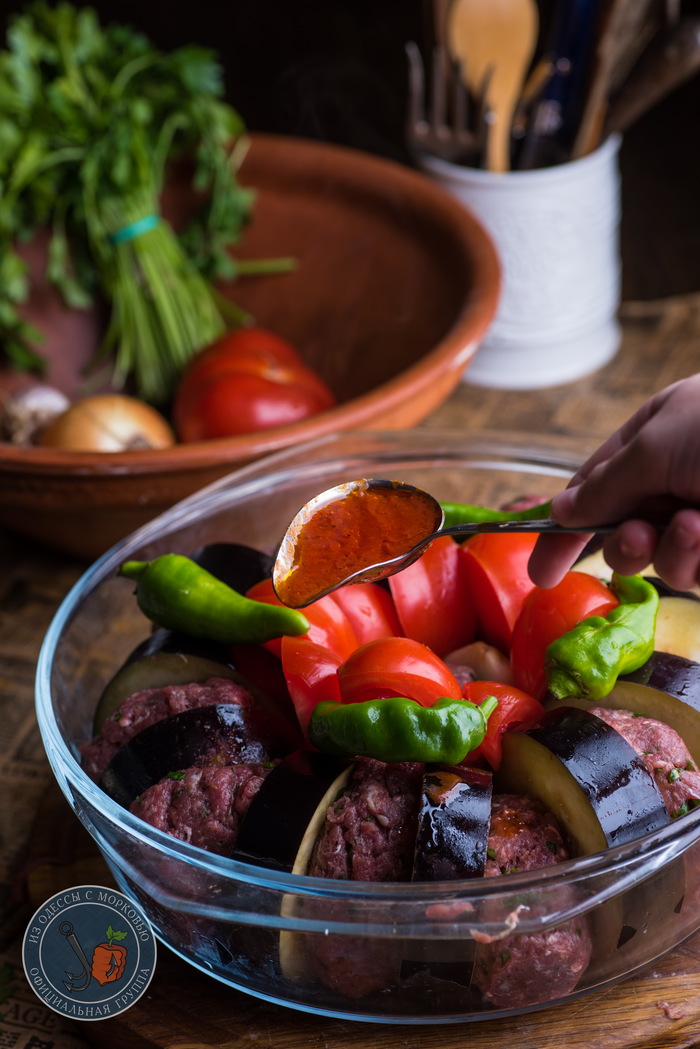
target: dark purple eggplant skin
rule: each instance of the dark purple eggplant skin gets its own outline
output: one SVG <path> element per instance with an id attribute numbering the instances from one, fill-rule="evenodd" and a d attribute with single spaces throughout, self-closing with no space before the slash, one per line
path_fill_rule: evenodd
<path id="1" fill-rule="evenodd" d="M 231 859 L 279 871 L 291 872 L 307 827 L 328 788 L 347 767 L 347 762 L 318 752 L 300 749 L 286 756 L 269 774 L 254 798 L 240 826 Z"/>
<path id="2" fill-rule="evenodd" d="M 647 662 L 636 671 L 622 676 L 620 680 L 624 680 L 648 686 L 667 693 L 685 702 L 700 711 L 700 665 L 694 661 L 673 653 L 655 651 Z"/>
<path id="3" fill-rule="evenodd" d="M 486 863 L 492 800 L 492 775 L 488 770 L 457 766 L 426 769 L 424 774 L 412 874 L 412 881 L 444 881 L 483 876 Z M 409 987 L 435 988 L 445 981 L 469 989 L 476 952 L 474 943 L 461 941 L 454 944 L 436 940 L 406 940 L 401 968 L 401 980 Z"/>
<path id="4" fill-rule="evenodd" d="M 285 720 L 274 718 L 255 707 L 245 707 L 234 704 L 220 704 L 184 711 L 145 728 L 119 750 L 107 767 L 100 781 L 101 788 L 118 803 L 128 808 L 136 797 L 170 773 L 194 767 L 240 763 L 264 763 L 284 756 L 298 746 L 299 739 Z"/>
<path id="5" fill-rule="evenodd" d="M 425 770 L 413 868 L 413 881 L 450 880 L 483 876 L 486 861 L 491 812 L 492 774 L 484 769 L 454 767 Z"/>
<path id="6" fill-rule="evenodd" d="M 129 654 L 123 665 L 127 666 L 153 655 L 164 653 L 174 654 L 178 653 L 192 656 L 196 656 L 231 667 L 233 666 L 225 646 L 205 639 L 195 638 L 189 635 L 163 628 L 157 628 Z"/>
<path id="7" fill-rule="evenodd" d="M 700 601 L 700 596 L 690 591 L 685 591 L 674 589 L 661 579 L 655 576 L 646 576 L 645 578 L 655 587 L 660 597 L 679 597 L 694 601 Z"/>
<path id="8" fill-rule="evenodd" d="M 243 594 L 255 584 L 272 575 L 274 556 L 243 544 L 222 542 L 205 545 L 195 550 L 189 557 L 209 572 L 230 587 Z"/>
<path id="9" fill-rule="evenodd" d="M 594 804 L 597 817 L 610 847 L 634 840 L 667 824 L 668 816 L 660 793 L 648 789 L 653 780 L 641 758 L 627 742 L 604 722 L 586 710 L 575 708 L 566 708 L 546 714 L 539 725 L 526 733 L 553 752 L 576 778 L 589 800 Z M 620 821 L 620 812 L 625 812 L 626 818 Z M 647 804 L 643 801 L 645 797 L 653 799 Z M 658 804 L 653 802 L 658 793 Z"/>

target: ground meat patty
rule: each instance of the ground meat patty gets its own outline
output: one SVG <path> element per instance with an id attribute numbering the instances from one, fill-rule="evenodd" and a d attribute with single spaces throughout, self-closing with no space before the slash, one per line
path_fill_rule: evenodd
<path id="1" fill-rule="evenodd" d="M 487 858 L 483 876 L 487 877 L 543 868 L 570 858 L 554 815 L 544 810 L 534 799 L 517 795 L 495 795 L 492 806 Z"/>
<path id="2" fill-rule="evenodd" d="M 195 846 L 226 856 L 231 852 L 240 823 L 258 789 L 270 771 L 270 767 L 262 764 L 193 768 L 170 775 L 151 787 L 132 803 L 131 811 L 149 824 Z"/>
<path id="3" fill-rule="evenodd" d="M 401 881 L 410 878 L 423 772 L 423 764 L 413 763 L 386 764 L 372 759 L 358 759 L 352 779 L 346 791 L 329 808 L 325 824 L 317 840 L 308 873 L 314 876 L 369 881 Z M 324 985 L 352 999 L 389 988 L 399 976 L 402 952 L 402 941 L 376 940 L 350 936 L 331 935 L 306 937 L 305 945 L 314 975 Z M 341 901 L 338 905 L 338 921 L 347 915 L 347 904 Z M 313 902 L 304 905 L 304 917 L 309 917 Z"/>
<path id="4" fill-rule="evenodd" d="M 638 716 L 627 710 L 616 710 L 600 707 L 591 707 L 590 712 L 604 721 L 621 735 L 641 757 L 656 783 L 663 798 L 668 812 L 674 817 L 681 815 L 696 804 L 700 804 L 700 773 L 684 742 L 675 730 L 660 721 L 644 716 Z"/>
<path id="5" fill-rule="evenodd" d="M 402 881 L 410 876 L 417 821 L 423 766 L 416 763 L 385 763 L 371 759 L 358 759 L 352 779 L 346 791 L 329 808 L 325 823 L 316 843 L 308 873 L 313 876 L 368 881 Z"/>
<path id="6" fill-rule="evenodd" d="M 191 709 L 219 704 L 253 706 L 255 702 L 252 696 L 243 686 L 229 679 L 211 678 L 204 682 L 148 689 L 134 693 L 104 722 L 100 733 L 81 747 L 83 769 L 97 782 L 119 748 L 147 727 L 169 716 Z"/>
<path id="7" fill-rule="evenodd" d="M 591 951 L 591 938 L 585 919 L 575 919 L 551 931 L 532 935 L 514 935 L 488 943 L 479 943 L 472 981 L 491 1004 L 498 1008 L 518 1008 L 558 999 L 574 989 L 589 962 Z M 516 795 L 496 795 L 493 800 L 485 877 L 493 877 L 546 867 L 569 858 L 557 821 L 533 799 Z"/>

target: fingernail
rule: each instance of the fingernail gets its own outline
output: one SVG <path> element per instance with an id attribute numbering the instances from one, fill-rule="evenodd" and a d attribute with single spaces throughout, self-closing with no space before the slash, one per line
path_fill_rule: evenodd
<path id="1" fill-rule="evenodd" d="M 691 530 L 677 524 L 674 530 L 673 539 L 676 546 L 683 550 L 692 551 L 698 548 L 700 542 L 697 531 Z"/>
<path id="2" fill-rule="evenodd" d="M 564 524 L 567 519 L 573 515 L 576 498 L 579 486 L 577 485 L 559 492 L 552 500 L 552 513 L 555 518 Z"/>
<path id="3" fill-rule="evenodd" d="M 638 547 L 622 539 L 619 542 L 619 553 L 625 558 L 631 560 L 636 560 L 643 556 L 643 551 Z"/>

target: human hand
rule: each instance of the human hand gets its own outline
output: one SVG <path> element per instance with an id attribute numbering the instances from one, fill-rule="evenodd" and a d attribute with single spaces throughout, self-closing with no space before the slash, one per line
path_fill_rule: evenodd
<path id="1" fill-rule="evenodd" d="M 552 499 L 552 516 L 566 527 L 622 522 L 605 540 L 603 550 L 607 563 L 620 574 L 631 575 L 653 564 L 658 575 L 671 587 L 686 590 L 700 582 L 700 373 L 670 385 L 652 397 L 589 458 L 563 491 Z M 586 535 L 540 535 L 529 563 L 529 575 L 539 587 L 554 586 L 569 569 L 587 541 Z M 651 523 L 663 520 L 663 529 Z"/>

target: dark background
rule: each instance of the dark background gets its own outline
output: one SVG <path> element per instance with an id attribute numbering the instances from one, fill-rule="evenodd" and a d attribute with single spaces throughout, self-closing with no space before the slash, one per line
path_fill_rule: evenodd
<path id="1" fill-rule="evenodd" d="M 250 130 L 289 134 L 337 142 L 410 163 L 403 141 L 406 74 L 404 42 L 411 39 L 423 42 L 429 29 L 423 0 L 200 0 L 176 7 L 160 0 L 99 0 L 93 4 L 102 19 L 131 24 L 147 33 L 157 47 L 168 50 L 192 42 L 217 50 L 224 67 L 228 100 L 238 109 Z M 650 299 L 700 290 L 700 75 L 669 96 L 637 122 L 626 134 L 621 153 L 623 196 L 622 241 L 624 298 Z M 700 0 L 686 0 L 680 9 L 687 14 L 700 14 Z M 1 21 L 25 5 L 10 0 Z"/>

